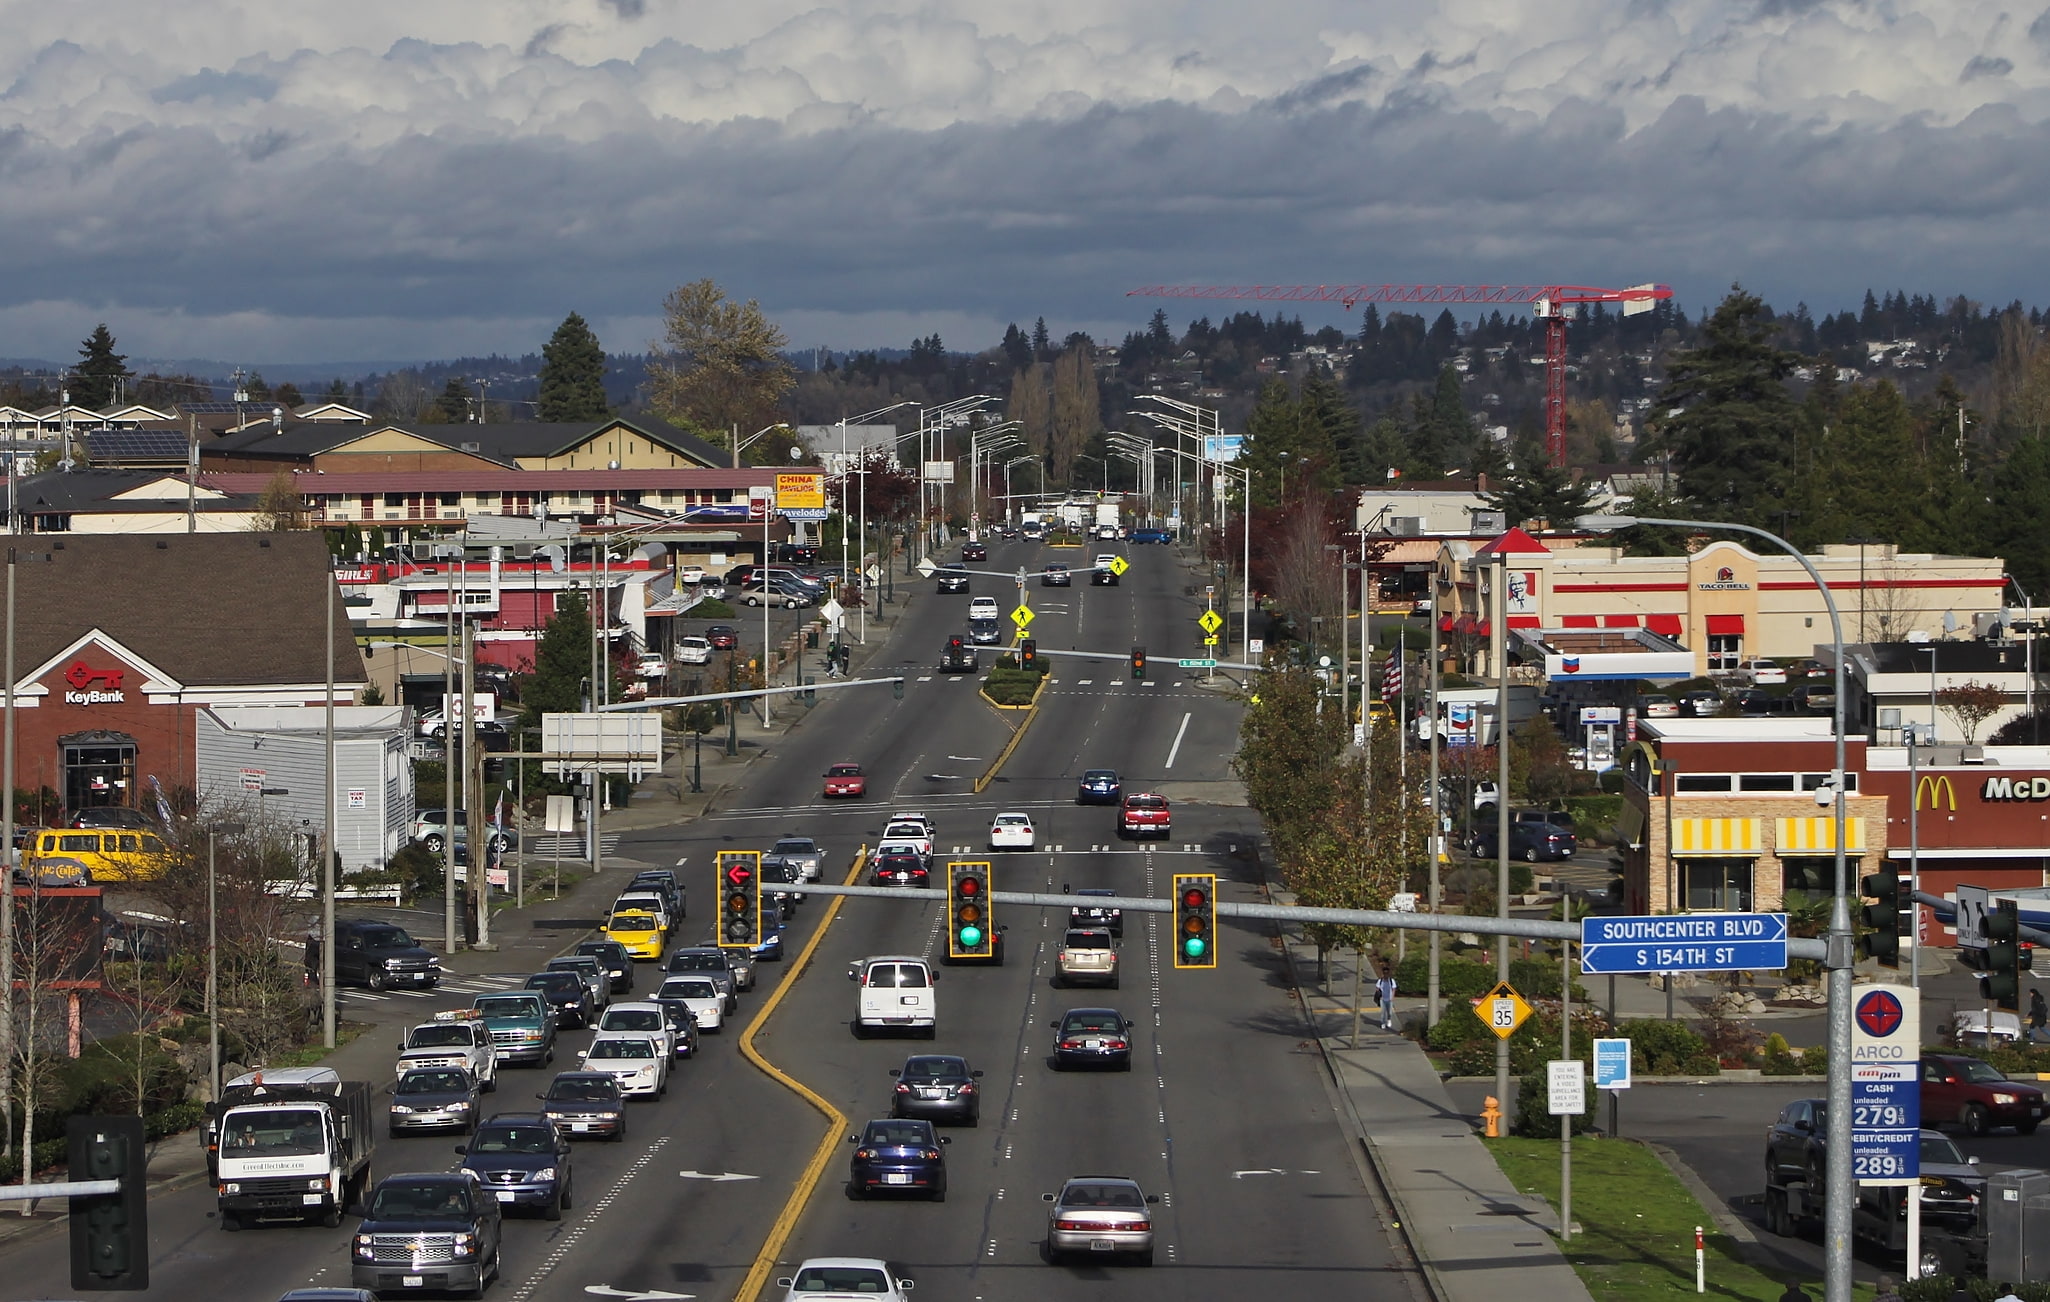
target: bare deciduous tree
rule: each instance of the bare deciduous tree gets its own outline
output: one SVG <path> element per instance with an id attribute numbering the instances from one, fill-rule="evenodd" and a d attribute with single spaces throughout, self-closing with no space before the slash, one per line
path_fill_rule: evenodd
<path id="1" fill-rule="evenodd" d="M 1277 547 L 1270 554 L 1270 592 L 1274 603 L 1301 635 L 1311 630 L 1313 619 L 1330 619 L 1339 613 L 1340 588 L 1343 572 L 1334 568 L 1333 558 L 1324 548 L 1338 543 L 1338 530 L 1325 513 L 1314 509 L 1300 509 L 1290 512 L 1282 525 L 1282 535 Z"/>
<path id="2" fill-rule="evenodd" d="M 2009 704 L 2007 693 L 1997 686 L 1972 681 L 1939 690 L 1936 694 L 1937 708 L 1958 727 L 1965 745 L 1974 745 L 1978 728 Z"/>
<path id="3" fill-rule="evenodd" d="M 1007 413 L 1010 418 L 1020 422 L 1027 447 L 1034 455 L 1045 457 L 1049 448 L 1052 425 L 1052 408 L 1047 387 L 1046 367 L 1042 364 L 1034 363 L 1014 373 Z"/>
<path id="4" fill-rule="evenodd" d="M 729 436 L 736 430 L 743 436 L 776 418 L 782 398 L 795 384 L 795 369 L 782 354 L 788 340 L 781 328 L 769 321 L 757 302 L 735 303 L 711 279 L 703 279 L 675 289 L 664 299 L 664 334 L 651 347 L 651 405 L 667 419 L 686 421 L 705 433 Z"/>
<path id="5" fill-rule="evenodd" d="M 1091 350 L 1086 342 L 1079 342 L 1056 358 L 1053 369 L 1052 421 L 1049 472 L 1054 479 L 1064 484 L 1070 482 L 1076 460 L 1100 427 L 1100 406 Z"/>

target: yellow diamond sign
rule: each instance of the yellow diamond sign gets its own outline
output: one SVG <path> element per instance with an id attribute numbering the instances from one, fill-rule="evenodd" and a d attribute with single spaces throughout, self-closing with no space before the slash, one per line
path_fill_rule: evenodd
<path id="1" fill-rule="evenodd" d="M 1206 610 L 1197 622 L 1206 634 L 1215 634 L 1223 624 L 1223 619 L 1213 610 Z"/>
<path id="2" fill-rule="evenodd" d="M 1032 610 L 1028 606 L 1021 605 L 1011 613 L 1011 620 L 1017 628 L 1022 631 L 1026 629 L 1032 621 L 1034 617 Z"/>
<path id="3" fill-rule="evenodd" d="M 1473 1001 L 1476 1013 L 1484 1024 L 1501 1039 L 1508 1039 L 1532 1013 L 1531 1006 L 1506 982 L 1501 982 L 1487 994 Z"/>
<path id="4" fill-rule="evenodd" d="M 1123 556 L 1114 556 L 1108 566 L 1109 570 L 1115 575 L 1121 577 L 1130 568 L 1128 563 Z"/>

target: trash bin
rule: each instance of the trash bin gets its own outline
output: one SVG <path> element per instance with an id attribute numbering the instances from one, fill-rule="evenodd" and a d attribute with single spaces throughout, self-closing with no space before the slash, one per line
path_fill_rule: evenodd
<path id="1" fill-rule="evenodd" d="M 815 628 L 807 628 L 805 635 L 805 645 L 807 649 L 815 649 L 819 644 L 819 630 Z"/>

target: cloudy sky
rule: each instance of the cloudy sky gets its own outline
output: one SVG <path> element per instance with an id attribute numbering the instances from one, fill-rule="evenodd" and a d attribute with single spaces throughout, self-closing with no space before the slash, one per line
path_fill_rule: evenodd
<path id="1" fill-rule="evenodd" d="M 1866 286 L 2044 302 L 2050 238 L 2050 0 L 1445 0 L 923 0 L 749 0 L 353 0 L 349 3 L 107 0 L 91 6 L 0 0 L 10 38 L 0 52 L 0 355 L 65 359 L 100 319 L 132 354 L 262 363 L 428 357 L 535 348 L 567 310 L 581 310 L 615 351 L 646 345 L 666 290 L 702 276 L 765 304 L 799 346 L 899 346 L 935 330 L 955 349 L 988 346 L 1011 319 L 1116 336 L 1152 310 L 1122 292 L 1150 282 L 1667 282 L 1695 310 L 1740 280 L 1778 305 L 1855 306 Z"/>

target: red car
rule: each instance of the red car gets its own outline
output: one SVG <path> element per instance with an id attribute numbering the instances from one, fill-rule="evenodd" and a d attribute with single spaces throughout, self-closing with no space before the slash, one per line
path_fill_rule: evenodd
<path id="1" fill-rule="evenodd" d="M 860 765 L 851 763 L 839 763 L 831 766 L 824 775 L 823 795 L 828 798 L 860 798 L 865 796 L 865 777 Z"/>
<path id="2" fill-rule="evenodd" d="M 737 630 L 730 625 L 714 624 L 707 627 L 704 634 L 713 650 L 732 650 L 737 649 L 739 642 Z"/>
<path id="3" fill-rule="evenodd" d="M 1154 793 L 1133 793 L 1125 796 L 1122 802 L 1119 823 L 1120 837 L 1170 836 L 1171 816 L 1169 803 L 1165 797 Z"/>

